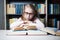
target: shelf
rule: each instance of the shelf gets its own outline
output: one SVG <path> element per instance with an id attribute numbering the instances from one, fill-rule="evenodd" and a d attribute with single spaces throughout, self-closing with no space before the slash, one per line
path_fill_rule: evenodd
<path id="1" fill-rule="evenodd" d="M 60 4 L 60 0 L 49 0 L 48 3 L 51 4 Z"/>
<path id="2" fill-rule="evenodd" d="M 19 16 L 22 14 L 18 15 L 20 14 L 5 14 L 8 16 L 16 16 L 14 15 Z"/>
<path id="3" fill-rule="evenodd" d="M 55 18 L 60 19 L 60 14 L 48 14 L 48 18 Z"/>
<path id="4" fill-rule="evenodd" d="M 23 15 L 13 14 L 7 14 L 6 16 L 10 18 L 16 18 L 16 17 L 18 18 Z M 38 16 L 41 18 L 45 18 L 46 14 L 39 14 Z"/>
<path id="5" fill-rule="evenodd" d="M 10 19 L 11 18 L 18 18 L 22 15 L 12 14 L 7 14 L 6 17 Z"/>
<path id="6" fill-rule="evenodd" d="M 39 14 L 40 19 L 41 18 L 45 18 L 46 14 Z"/>
<path id="7" fill-rule="evenodd" d="M 37 3 L 45 3 L 45 0 L 6 0 L 7 3 L 14 2 L 27 2 L 30 3 L 28 2 Z"/>

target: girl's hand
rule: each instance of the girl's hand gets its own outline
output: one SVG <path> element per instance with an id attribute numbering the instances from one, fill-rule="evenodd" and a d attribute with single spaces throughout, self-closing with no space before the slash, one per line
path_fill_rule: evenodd
<path id="1" fill-rule="evenodd" d="M 18 27 L 14 28 L 14 30 L 24 30 L 24 28 L 22 27 Z"/>

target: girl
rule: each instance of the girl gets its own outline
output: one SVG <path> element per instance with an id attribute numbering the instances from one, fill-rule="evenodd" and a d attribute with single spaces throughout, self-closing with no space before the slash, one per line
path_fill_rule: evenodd
<path id="1" fill-rule="evenodd" d="M 30 4 L 29 4 L 25 5 L 25 6 L 22 16 L 15 22 L 10 25 L 10 29 L 15 30 L 26 30 L 24 29 L 31 30 L 37 29 L 40 30 L 42 28 L 44 28 L 44 24 L 37 18 L 37 12 L 34 6 Z"/>

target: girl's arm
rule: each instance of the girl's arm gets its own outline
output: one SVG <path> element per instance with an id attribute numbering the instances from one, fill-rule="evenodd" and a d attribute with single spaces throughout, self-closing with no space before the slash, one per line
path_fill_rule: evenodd
<path id="1" fill-rule="evenodd" d="M 10 25 L 10 29 L 15 30 L 13 29 L 17 27 L 22 23 L 24 22 L 20 20 L 22 19 L 18 19 L 18 20 L 14 22 Z"/>
<path id="2" fill-rule="evenodd" d="M 42 28 L 44 28 L 44 25 L 38 18 L 35 20 L 36 24 L 36 28 L 39 30 Z"/>
<path id="3" fill-rule="evenodd" d="M 29 22 L 29 27 L 28 25 L 27 29 L 36 29 L 41 30 L 39 29 L 44 28 L 44 24 L 37 18 L 34 22 Z"/>

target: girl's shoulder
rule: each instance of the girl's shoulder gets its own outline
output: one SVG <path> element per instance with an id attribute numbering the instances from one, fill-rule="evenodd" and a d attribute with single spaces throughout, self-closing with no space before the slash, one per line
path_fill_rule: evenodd
<path id="1" fill-rule="evenodd" d="M 20 17 L 17 19 L 20 21 L 22 21 L 22 18 Z"/>
<path id="2" fill-rule="evenodd" d="M 39 18 L 35 18 L 34 22 L 40 21 L 40 19 Z"/>
<path id="3" fill-rule="evenodd" d="M 39 18 L 35 18 L 35 20 L 39 20 Z"/>

